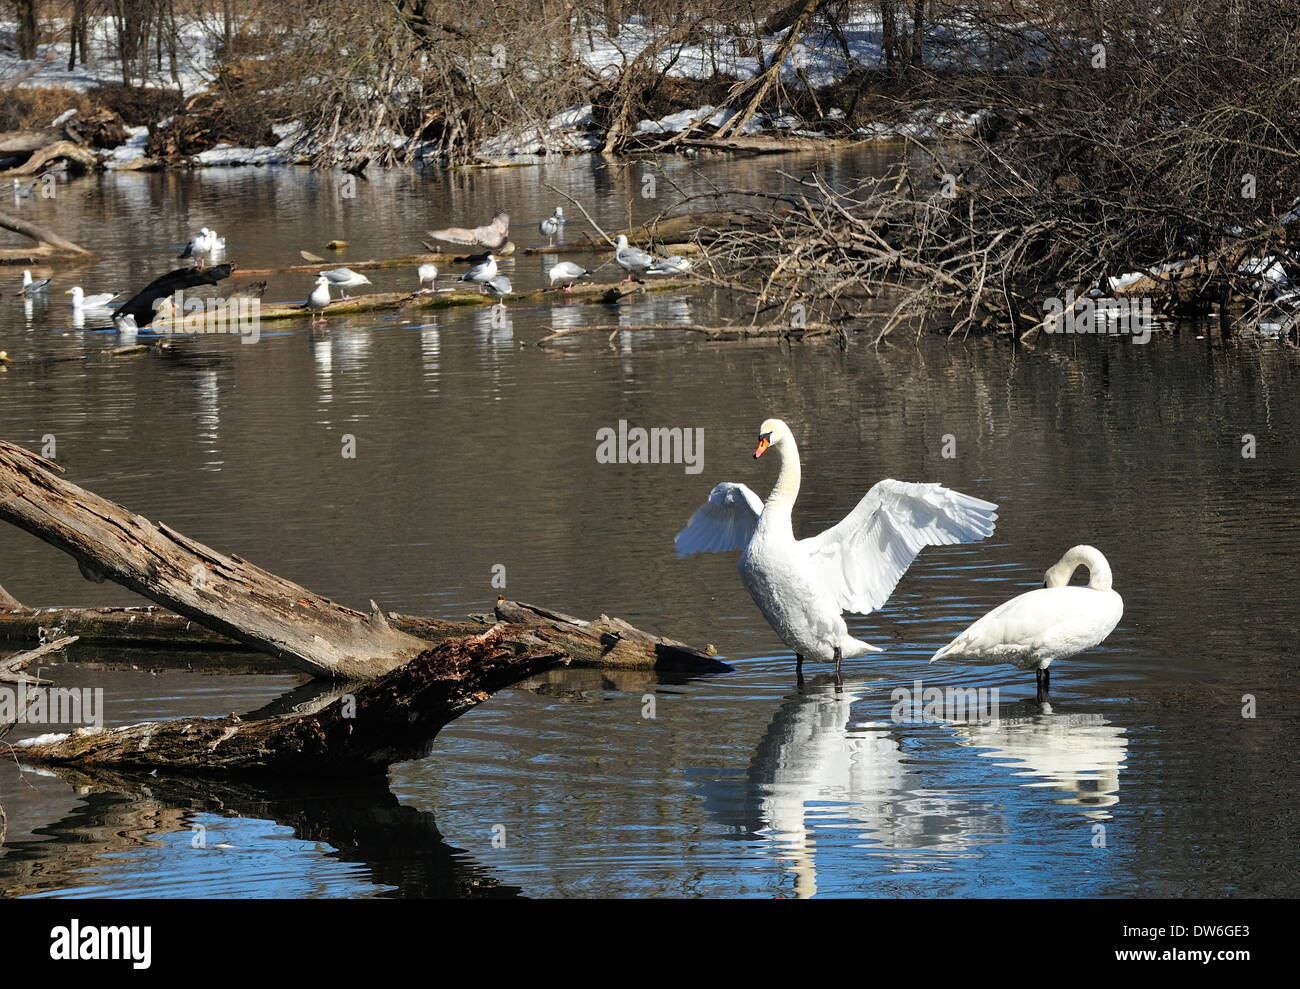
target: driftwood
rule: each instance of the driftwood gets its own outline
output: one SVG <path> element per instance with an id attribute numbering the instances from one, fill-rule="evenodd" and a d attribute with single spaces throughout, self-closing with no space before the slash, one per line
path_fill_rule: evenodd
<path id="1" fill-rule="evenodd" d="M 401 666 L 424 650 L 426 643 L 390 627 L 377 607 L 367 616 L 342 606 L 234 556 L 227 556 L 60 478 L 62 468 L 22 448 L 0 440 L 0 517 L 72 555 L 92 579 L 107 577 L 175 611 L 261 651 L 280 656 L 314 675 L 345 679 L 369 678 Z"/>
<path id="2" fill-rule="evenodd" d="M 77 636 L 83 646 L 139 650 L 202 651 L 204 670 L 247 672 L 250 665 L 245 657 L 248 646 L 185 617 L 154 608 L 26 608 L 10 597 L 8 609 L 0 602 L 0 641 L 20 645 L 55 636 Z M 637 669 L 698 674 L 729 672 L 730 666 L 681 642 L 655 636 L 605 614 L 592 621 L 566 616 L 530 604 L 501 600 L 495 606 L 497 621 L 532 626 L 539 635 L 562 646 L 575 667 Z M 414 636 L 432 645 L 482 632 L 482 624 L 389 613 L 385 616 L 392 628 Z M 285 662 L 279 664 L 256 664 L 260 672 L 291 671 L 297 668 Z M 125 665 L 138 665 L 129 654 L 121 661 Z M 227 660 L 221 654 L 242 653 Z M 186 665 L 176 659 L 169 665 Z"/>
<path id="3" fill-rule="evenodd" d="M 793 20 L 786 36 L 781 43 L 763 74 L 747 84 L 745 88 L 753 86 L 753 94 L 745 108 L 730 119 L 718 129 L 715 136 L 720 139 L 728 134 L 739 135 L 757 111 L 771 86 L 778 80 L 782 66 L 796 43 L 807 29 L 823 0 L 804 0 L 802 8 Z"/>
<path id="4" fill-rule="evenodd" d="M 0 747 L 0 756 L 34 764 L 200 773 L 346 777 L 382 773 L 391 762 L 421 755 L 441 727 L 500 690 L 533 673 L 567 660 L 563 650 L 525 629 L 508 635 L 499 625 L 478 636 L 449 642 L 424 652 L 408 664 L 362 686 L 313 713 L 249 722 L 232 715 L 222 719 L 192 718 L 107 729 L 81 729 L 45 744 Z"/>
<path id="5" fill-rule="evenodd" d="M 94 256 L 91 252 L 45 228 L 13 216 L 0 212 L 0 227 L 22 235 L 36 242 L 36 246 L 31 248 L 0 248 L 0 264 L 29 264 L 52 259 L 86 260 Z"/>

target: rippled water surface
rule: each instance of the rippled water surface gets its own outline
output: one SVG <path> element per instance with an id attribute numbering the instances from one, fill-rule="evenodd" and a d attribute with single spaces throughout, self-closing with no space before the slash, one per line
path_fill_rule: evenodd
<path id="1" fill-rule="evenodd" d="M 498 203 L 511 208 L 517 242 L 529 245 L 563 189 L 609 228 L 650 217 L 663 205 L 640 197 L 643 174 L 656 174 L 661 196 L 779 185 L 815 167 L 837 180 L 882 166 L 886 154 L 616 166 L 589 160 L 480 172 L 378 174 L 345 201 L 333 177 L 287 168 L 77 179 L 23 210 L 98 250 L 103 260 L 78 272 L 59 270 L 44 302 L 0 298 L 0 345 L 15 362 L 0 374 L 0 436 L 39 449 L 50 435 L 71 480 L 348 604 L 447 617 L 491 609 L 493 567 L 505 567 L 508 596 L 587 616 L 606 612 L 679 639 L 713 644 L 736 672 L 697 680 L 626 671 L 556 670 L 504 691 L 443 730 L 426 758 L 393 766 L 387 782 L 246 784 L 41 774 L 0 765 L 0 887 L 7 895 L 220 896 L 1235 896 L 1295 894 L 1294 742 L 1298 720 L 1294 565 L 1300 550 L 1300 359 L 1279 344 L 1227 348 L 1189 326 L 1148 343 L 1056 337 L 1024 350 L 987 340 L 914 346 L 715 344 L 675 331 L 581 334 L 550 347 L 533 345 L 554 328 L 718 323 L 741 304 L 711 289 L 645 295 L 613 308 L 562 298 L 515 307 L 495 324 L 485 307 L 333 319 L 322 332 L 287 323 L 252 347 L 225 336 L 185 339 L 170 352 L 107 359 L 113 335 L 72 325 L 62 291 L 78 281 L 90 292 L 137 287 L 161 271 L 193 229 L 216 225 L 241 269 L 283 267 L 335 237 L 350 242 L 338 262 L 417 251 L 422 231 L 445 220 L 483 222 Z M 751 458 L 758 422 L 772 414 L 793 424 L 805 468 L 795 527 L 806 534 L 838 520 L 881 477 L 938 481 L 1000 504 L 998 532 L 983 544 L 925 550 L 884 609 L 849 626 L 885 652 L 846 663 L 842 691 L 818 665 L 798 690 L 791 656 L 754 609 L 729 557 L 674 558 L 671 539 L 717 480 L 744 481 L 765 495 L 776 468 Z M 1054 667 L 1051 708 L 1036 706 L 1032 676 L 1009 668 L 926 663 L 932 651 L 993 606 L 1041 582 L 1043 570 L 1078 541 L 1105 551 L 1127 610 L 1103 646 Z M 300 683 L 284 675 L 219 676 L 126 654 L 45 669 L 60 684 L 104 687 L 106 723 L 257 711 Z M 124 588 L 85 582 L 65 555 L 8 526 L 0 529 L 0 584 L 29 605 L 134 604 Z M 596 463 L 596 431 L 619 424 L 704 428 L 704 467 Z M 997 720 L 901 718 L 893 691 L 924 685 L 998 690 Z M 522 289 L 538 288 L 551 259 L 520 254 L 508 272 Z M 309 277 L 272 275 L 266 300 L 303 299 Z M 376 291 L 415 288 L 413 271 L 370 272 Z M 609 253 L 565 255 L 594 268 Z M 356 437 L 356 459 L 340 456 L 344 434 Z"/>

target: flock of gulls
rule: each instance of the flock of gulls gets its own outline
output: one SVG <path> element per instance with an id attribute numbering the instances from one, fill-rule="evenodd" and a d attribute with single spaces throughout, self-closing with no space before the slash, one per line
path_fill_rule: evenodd
<path id="1" fill-rule="evenodd" d="M 185 245 L 178 258 L 192 264 L 160 276 L 129 300 L 121 303 L 123 292 L 86 293 L 79 285 L 68 290 L 74 315 L 108 316 L 121 332 L 134 332 L 167 312 L 166 302 L 177 289 L 216 284 L 234 271 L 234 265 L 222 263 L 227 241 L 214 230 L 204 226 Z M 430 239 L 480 250 L 459 260 L 470 265 L 456 280 L 457 284 L 477 285 L 482 292 L 503 300 L 514 291 L 511 280 L 501 269 L 516 247 L 510 240 L 510 214 L 498 209 L 489 223 L 476 228 L 448 227 L 427 232 Z M 640 281 L 642 276 L 680 276 L 691 271 L 691 261 L 681 256 L 658 256 L 630 245 L 627 236 L 620 233 L 615 240 L 613 262 L 626 272 L 625 282 Z M 325 312 L 338 291 L 341 298 L 350 299 L 349 292 L 373 284 L 367 276 L 346 266 L 320 271 L 304 305 L 312 316 L 312 326 L 325 322 Z M 558 261 L 547 272 L 549 286 L 571 292 L 575 284 L 594 272 L 570 261 Z M 573 221 L 564 216 L 562 207 L 557 206 L 552 214 L 539 222 L 538 229 L 552 247 Z M 439 270 L 434 263 L 422 263 L 417 270 L 420 293 L 436 293 Z M 18 295 L 29 299 L 45 295 L 51 279 L 36 280 L 27 269 Z M 304 252 L 304 256 L 314 261 L 322 260 Z"/>
<path id="2" fill-rule="evenodd" d="M 909 565 L 925 546 L 978 542 L 993 533 L 997 505 L 932 483 L 909 483 L 888 479 L 875 484 L 843 521 L 817 535 L 796 540 L 792 526 L 792 512 L 801 483 L 801 465 L 794 437 L 785 421 L 770 418 L 761 424 L 755 459 L 772 450 L 780 461 L 777 480 L 765 503 L 744 483 L 718 483 L 674 540 L 678 557 L 705 552 L 742 551 L 738 566 L 741 580 L 770 626 L 796 654 L 796 674 L 801 684 L 803 659 L 834 663 L 837 684 L 842 661 L 882 650 L 850 635 L 842 613 L 870 614 L 884 605 Z M 1123 599 L 1113 590 L 1111 570 L 1103 554 L 1089 545 L 1072 546 L 1046 573 L 1043 586 L 1011 599 L 974 623 L 930 658 L 1009 665 L 1036 671 L 1038 703 L 1045 703 L 1050 689 L 1050 665 L 1098 645 L 1110 635 L 1123 614 Z M 1081 565 L 1089 571 L 1088 586 L 1069 586 L 1072 575 Z"/>

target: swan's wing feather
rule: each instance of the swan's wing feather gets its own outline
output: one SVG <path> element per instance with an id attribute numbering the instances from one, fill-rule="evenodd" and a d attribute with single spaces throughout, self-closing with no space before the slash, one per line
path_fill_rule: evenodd
<path id="1" fill-rule="evenodd" d="M 743 549 L 751 539 L 763 508 L 762 500 L 744 484 L 724 482 L 713 487 L 706 502 L 693 514 L 686 527 L 675 536 L 674 547 L 679 557 L 705 552 L 715 553 Z"/>
<path id="2" fill-rule="evenodd" d="M 867 614 L 883 606 L 907 568 L 925 546 L 974 542 L 993 533 L 997 505 L 930 483 L 910 483 L 889 479 L 877 483 L 841 522 L 818 535 L 799 541 L 808 554 L 819 580 L 844 611 Z"/>

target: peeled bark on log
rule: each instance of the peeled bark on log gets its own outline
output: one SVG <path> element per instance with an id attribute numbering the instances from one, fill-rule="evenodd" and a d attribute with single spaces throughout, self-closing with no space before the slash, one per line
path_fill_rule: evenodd
<path id="1" fill-rule="evenodd" d="M 221 719 L 194 718 L 105 729 L 82 729 L 45 744 L 0 747 L 0 756 L 34 764 L 200 773 L 346 777 L 382 773 L 392 762 L 421 755 L 440 728 L 497 692 L 531 674 L 567 660 L 566 652 L 530 631 L 508 633 L 499 625 L 480 636 L 450 641 L 423 653 L 405 665 L 310 714 L 247 722 L 234 715 Z"/>
<path id="2" fill-rule="evenodd" d="M 428 644 L 392 628 L 376 609 L 369 617 L 342 606 L 234 556 L 225 555 L 58 477 L 62 468 L 18 446 L 0 440 L 0 517 L 72 555 L 85 570 L 111 579 L 175 611 L 261 651 L 284 658 L 314 675 L 344 679 L 362 679 L 385 673 L 410 661 L 424 650 Z"/>

